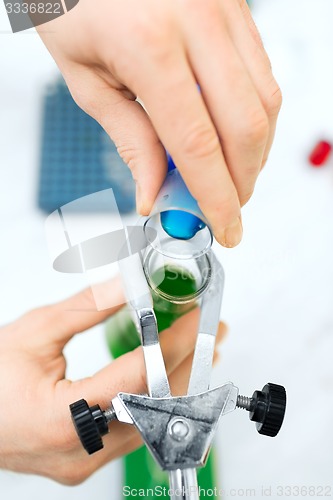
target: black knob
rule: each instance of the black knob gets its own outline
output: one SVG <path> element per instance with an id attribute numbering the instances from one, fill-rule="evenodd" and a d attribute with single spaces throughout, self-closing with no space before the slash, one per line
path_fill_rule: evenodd
<path id="1" fill-rule="evenodd" d="M 259 433 L 267 436 L 274 437 L 277 435 L 282 425 L 286 408 L 286 392 L 284 387 L 273 383 L 268 383 L 263 387 L 262 391 L 255 391 L 251 399 L 250 414 L 250 419 L 256 422 L 256 427 Z"/>
<path id="2" fill-rule="evenodd" d="M 88 454 L 92 454 L 102 449 L 103 445 L 102 436 L 108 433 L 108 424 L 105 416 L 99 405 L 95 405 L 90 408 L 88 404 L 84 399 L 82 399 L 70 405 L 70 410 L 75 428 L 79 438 L 83 446 L 88 453 Z"/>

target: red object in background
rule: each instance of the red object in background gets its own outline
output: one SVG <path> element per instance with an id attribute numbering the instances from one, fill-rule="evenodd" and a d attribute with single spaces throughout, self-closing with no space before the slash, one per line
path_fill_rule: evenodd
<path id="1" fill-rule="evenodd" d="M 332 150 L 332 146 L 329 142 L 325 141 L 321 141 L 316 144 L 316 145 L 312 151 L 309 156 L 309 161 L 313 166 L 318 167 L 322 166 L 325 164 L 329 157 Z"/>

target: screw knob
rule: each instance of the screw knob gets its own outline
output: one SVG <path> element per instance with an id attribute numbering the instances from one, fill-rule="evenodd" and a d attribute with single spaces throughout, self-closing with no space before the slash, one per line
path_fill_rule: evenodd
<path id="1" fill-rule="evenodd" d="M 274 437 L 277 435 L 281 428 L 286 410 L 286 392 L 284 387 L 273 383 L 268 383 L 263 387 L 262 391 L 255 391 L 252 396 L 250 412 L 250 419 L 256 422 L 256 427 L 259 433 L 267 436 Z"/>
<path id="2" fill-rule="evenodd" d="M 108 433 L 108 424 L 105 416 L 99 405 L 95 405 L 90 408 L 88 404 L 84 399 L 82 399 L 74 403 L 69 406 L 74 425 L 79 438 L 83 446 L 88 453 L 90 455 L 102 449 L 103 445 L 102 436 Z"/>

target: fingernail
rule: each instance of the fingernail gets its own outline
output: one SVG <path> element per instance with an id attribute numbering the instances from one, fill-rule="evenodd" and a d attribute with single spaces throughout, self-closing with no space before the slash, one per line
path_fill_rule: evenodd
<path id="1" fill-rule="evenodd" d="M 240 217 L 237 217 L 233 222 L 222 231 L 222 233 L 218 239 L 222 245 L 228 248 L 232 248 L 239 244 L 242 238 L 243 232 L 242 222 Z"/>
<path id="2" fill-rule="evenodd" d="M 136 202 L 137 212 L 141 215 L 143 215 L 143 207 L 142 192 L 141 188 L 138 182 L 136 182 Z"/>

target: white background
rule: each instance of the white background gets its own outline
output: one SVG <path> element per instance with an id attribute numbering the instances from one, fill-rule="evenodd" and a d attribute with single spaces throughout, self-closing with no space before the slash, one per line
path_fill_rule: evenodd
<path id="1" fill-rule="evenodd" d="M 277 439 L 259 437 L 245 412 L 237 411 L 225 417 L 221 424 L 217 440 L 219 455 L 218 481 L 225 491 L 238 497 L 246 496 L 245 489 L 255 489 L 256 497 L 261 497 L 261 486 L 272 486 L 272 498 L 278 498 L 277 485 L 301 485 L 330 486 L 333 497 L 333 365 L 333 160 L 323 169 L 312 169 L 306 161 L 307 154 L 317 139 L 325 137 L 333 141 L 333 29 L 333 2 L 329 0 L 256 0 L 254 4 L 254 15 L 284 94 L 284 102 L 274 147 L 268 163 L 260 178 L 254 197 L 243 212 L 245 233 L 243 243 L 234 250 L 217 249 L 227 275 L 222 317 L 230 326 L 229 335 L 221 349 L 222 360 L 214 375 L 214 384 L 232 380 L 246 396 L 270 381 L 286 385 L 288 393 L 288 409 L 283 430 Z M 43 215 L 35 208 L 38 160 L 41 94 L 44 86 L 56 72 L 56 66 L 34 31 L 12 35 L 2 3 L 0 13 L 0 218 L 1 237 L 0 258 L 0 323 L 8 322 L 30 308 L 60 299 L 85 286 L 84 279 L 58 274 L 52 271 L 45 240 Z M 43 478 L 0 471 L 0 498 L 35 500 L 71 499 L 90 500 L 97 495 L 102 500 L 120 498 L 120 464 L 115 461 L 82 485 L 70 489 Z M 102 328 L 98 327 L 71 342 L 66 351 L 70 376 L 74 378 L 89 375 L 108 362 Z M 5 401 L 1 401 L 1 411 L 5 411 Z"/>

